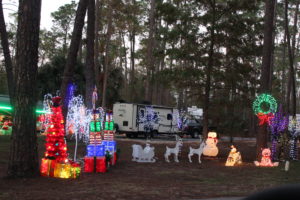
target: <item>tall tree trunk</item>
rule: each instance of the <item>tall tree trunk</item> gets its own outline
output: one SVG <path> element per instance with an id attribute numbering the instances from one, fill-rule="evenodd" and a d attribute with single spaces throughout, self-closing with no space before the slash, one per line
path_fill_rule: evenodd
<path id="1" fill-rule="evenodd" d="M 213 0 L 212 3 L 212 11 L 211 11 L 213 16 L 210 29 L 210 45 L 209 52 L 208 63 L 206 69 L 206 78 L 205 87 L 203 115 L 203 134 L 201 134 L 205 137 L 207 137 L 208 130 L 209 114 L 209 108 L 210 100 L 209 95 L 210 97 L 211 81 L 211 74 L 214 63 L 213 61 L 214 59 L 214 55 L 215 37 L 215 33 L 216 13 L 216 5 L 215 0 Z"/>
<path id="2" fill-rule="evenodd" d="M 109 74 L 109 68 L 108 70 L 110 63 L 110 43 L 112 32 L 112 13 L 113 11 L 112 6 L 112 2 L 109 2 L 108 17 L 108 25 L 106 38 L 105 57 L 104 75 L 102 93 L 102 107 L 105 108 L 106 106 L 107 86 L 107 82 Z"/>
<path id="3" fill-rule="evenodd" d="M 100 84 L 100 75 L 101 71 L 100 56 L 100 44 L 99 42 L 100 38 L 99 34 L 100 28 L 101 10 L 103 4 L 99 2 L 101 1 L 100 0 L 96 0 L 96 4 L 95 15 L 96 16 L 95 23 L 95 54 L 94 58 L 95 68 L 95 79 L 97 88 L 101 89 Z"/>
<path id="4" fill-rule="evenodd" d="M 68 103 L 67 92 L 68 86 L 72 81 L 74 71 L 74 67 L 76 64 L 79 47 L 82 36 L 82 32 L 84 24 L 84 21 L 88 4 L 89 1 L 85 0 L 80 0 L 78 6 L 76 13 L 75 21 L 71 41 L 70 47 L 68 53 L 66 64 L 64 71 L 62 82 L 60 90 L 60 94 L 62 98 L 63 106 L 63 115 L 66 116 Z"/>
<path id="5" fill-rule="evenodd" d="M 13 105 L 14 93 L 14 83 L 13 70 L 13 66 L 9 48 L 8 36 L 7 34 L 5 20 L 3 13 L 3 11 L 2 0 L 0 0 L 0 29 L 1 39 L 1 43 L 3 50 L 5 62 L 5 68 L 7 76 L 8 91 L 9 93 L 11 105 Z"/>
<path id="6" fill-rule="evenodd" d="M 299 1 L 297 2 L 294 19 L 293 34 L 292 45 L 291 42 L 291 36 L 289 30 L 288 10 L 288 0 L 285 0 L 285 30 L 287 42 L 288 51 L 289 65 L 289 76 L 288 80 L 287 97 L 286 99 L 287 103 L 287 109 L 288 113 L 291 113 L 294 117 L 296 114 L 296 93 L 294 65 L 295 48 L 296 40 L 298 15 L 299 7 Z M 292 111 L 289 110 L 290 100 L 291 94 L 292 96 Z M 291 92 L 292 89 L 292 94 Z"/>
<path id="7" fill-rule="evenodd" d="M 125 71 L 124 76 L 125 76 L 124 81 L 124 91 L 125 89 L 124 94 L 125 92 L 124 97 L 127 101 L 128 99 L 128 82 L 129 84 L 128 79 L 128 69 L 127 64 L 128 66 L 127 58 L 127 54 L 126 43 L 124 33 L 121 32 L 121 34 L 120 32 L 123 46 L 125 52 L 123 53 L 125 53 L 124 58 L 124 67 Z"/>
<path id="8" fill-rule="evenodd" d="M 155 9 L 156 5 L 155 4 L 155 0 L 151 0 L 150 2 L 151 8 L 150 6 L 149 23 L 149 34 L 147 50 L 147 64 L 146 68 L 147 74 L 145 88 L 145 100 L 147 101 L 151 101 L 152 97 L 151 91 L 152 89 L 152 85 L 151 83 L 152 79 L 151 72 L 153 72 L 154 68 L 154 58 L 153 54 L 154 50 L 155 43 L 154 45 L 155 40 L 154 36 L 155 30 Z"/>
<path id="9" fill-rule="evenodd" d="M 41 0 L 21 0 L 19 3 L 17 37 L 17 47 L 15 73 L 15 94 L 13 118 L 13 128 L 11 142 L 9 163 L 7 172 L 8 176 L 17 177 L 28 177 L 37 176 L 39 173 L 39 165 L 37 147 L 36 124 L 36 115 L 35 111 L 37 100 L 37 80 L 38 58 L 39 34 L 41 7 Z"/>
<path id="10" fill-rule="evenodd" d="M 133 101 L 134 101 L 135 97 L 136 97 L 135 92 L 135 32 L 134 28 L 130 34 L 129 33 L 130 45 L 130 65 L 131 63 L 130 69 L 130 100 Z"/>
<path id="11" fill-rule="evenodd" d="M 95 37 L 95 0 L 89 0 L 88 10 L 88 14 L 87 35 L 87 44 L 86 63 L 85 78 L 86 82 L 85 95 L 85 103 L 88 109 L 92 109 L 93 108 L 92 101 L 92 94 L 94 90 L 95 84 L 95 68 L 94 57 Z"/>
<path id="12" fill-rule="evenodd" d="M 273 41 L 271 41 L 275 38 L 273 37 L 274 31 L 274 17 L 276 0 L 266 0 L 265 10 L 264 25 L 264 39 L 263 52 L 262 67 L 260 83 L 261 82 L 260 88 L 260 92 L 263 93 L 268 93 L 271 91 L 270 84 L 271 80 L 270 80 L 272 52 L 273 50 Z M 258 127 L 257 140 L 256 154 L 258 160 L 261 156 L 261 148 L 263 148 L 267 147 L 267 125 L 265 124 L 263 125 Z"/>

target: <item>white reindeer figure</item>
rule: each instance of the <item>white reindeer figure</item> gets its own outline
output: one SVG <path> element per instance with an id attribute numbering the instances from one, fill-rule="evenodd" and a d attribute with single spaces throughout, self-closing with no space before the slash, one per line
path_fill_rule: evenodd
<path id="1" fill-rule="evenodd" d="M 171 147 L 166 146 L 166 151 L 164 155 L 165 157 L 166 162 L 170 162 L 168 157 L 172 154 L 174 154 L 174 160 L 175 162 L 179 162 L 178 157 L 178 155 L 183 144 L 182 140 L 179 136 L 175 135 L 176 139 L 176 142 L 177 140 L 175 147 L 173 148 L 169 148 Z"/>
<path id="2" fill-rule="evenodd" d="M 191 157 L 195 154 L 197 154 L 199 158 L 199 163 L 201 163 L 201 156 L 203 152 L 203 150 L 206 144 L 205 143 L 202 139 L 201 135 L 200 138 L 200 144 L 199 148 L 195 149 L 191 147 L 189 147 L 189 155 L 188 153 L 189 162 L 192 163 Z"/>

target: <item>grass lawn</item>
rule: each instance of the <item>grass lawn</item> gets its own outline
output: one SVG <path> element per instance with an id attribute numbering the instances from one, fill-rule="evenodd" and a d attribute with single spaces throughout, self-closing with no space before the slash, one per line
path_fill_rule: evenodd
<path id="1" fill-rule="evenodd" d="M 279 167 L 271 168 L 263 168 L 255 167 L 253 163 L 255 156 L 255 143 L 250 141 L 244 141 L 235 143 L 243 158 L 243 165 L 236 167 L 225 167 L 224 165 L 230 148 L 230 144 L 226 142 L 219 142 L 219 153 L 218 158 L 213 159 L 205 157 L 202 158 L 202 164 L 197 163 L 197 158 L 194 157 L 193 163 L 189 163 L 187 157 L 189 146 L 198 147 L 197 140 L 193 141 L 185 142 L 179 159 L 180 163 L 175 163 L 171 157 L 171 163 L 166 163 L 163 156 L 165 151 L 166 144 L 158 143 L 151 144 L 155 147 L 155 154 L 158 159 L 156 163 L 145 163 L 139 164 L 131 161 L 132 150 L 131 145 L 138 142 L 144 143 L 144 140 L 134 141 L 123 139 L 117 139 L 120 150 L 120 157 L 116 166 L 110 168 L 109 172 L 102 174 L 88 174 L 84 173 L 77 179 L 60 179 L 41 177 L 29 179 L 0 179 L 0 199 L 196 199 L 212 197 L 229 196 L 245 196 L 264 189 L 291 183 L 300 183 L 300 162 L 292 162 L 290 166 L 290 171 L 284 172 L 284 163 L 280 163 Z M 0 136 L 0 177 L 5 176 L 9 151 L 9 142 L 10 140 L 8 136 Z M 39 136 L 39 154 L 41 159 L 44 152 L 44 137 Z M 85 145 L 79 144 L 78 158 L 83 158 L 85 154 Z M 72 158 L 74 147 L 74 142 L 68 142 L 70 157 Z M 169 143 L 168 146 L 174 146 Z"/>

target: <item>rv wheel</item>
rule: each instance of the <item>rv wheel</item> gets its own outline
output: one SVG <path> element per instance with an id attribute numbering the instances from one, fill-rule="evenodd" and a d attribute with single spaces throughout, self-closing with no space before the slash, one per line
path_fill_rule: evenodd
<path id="1" fill-rule="evenodd" d="M 194 130 L 191 135 L 192 138 L 199 138 L 200 132 L 198 130 Z"/>
<path id="2" fill-rule="evenodd" d="M 133 135 L 133 138 L 138 138 L 138 133 L 133 133 L 132 137 Z"/>
<path id="3" fill-rule="evenodd" d="M 150 135 L 151 138 L 157 137 L 158 135 L 158 131 L 154 130 L 156 131 L 152 131 Z"/>

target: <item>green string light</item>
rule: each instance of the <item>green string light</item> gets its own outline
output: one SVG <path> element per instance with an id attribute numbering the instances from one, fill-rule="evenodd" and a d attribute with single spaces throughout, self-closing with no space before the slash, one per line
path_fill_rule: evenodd
<path id="1" fill-rule="evenodd" d="M 4 105 L 0 105 L 0 110 L 12 110 L 14 109 L 10 106 Z M 51 113 L 43 110 L 38 110 L 37 108 L 36 113 L 39 114 L 49 114 Z"/>
<path id="2" fill-rule="evenodd" d="M 274 113 L 277 111 L 277 103 L 275 99 L 272 95 L 264 93 L 257 96 L 257 97 L 253 103 L 252 107 L 255 114 L 261 113 L 265 114 Z M 264 106 L 268 107 L 269 108 L 264 108 Z"/>

